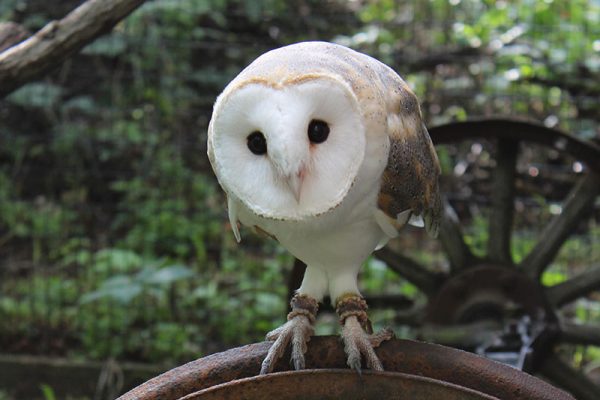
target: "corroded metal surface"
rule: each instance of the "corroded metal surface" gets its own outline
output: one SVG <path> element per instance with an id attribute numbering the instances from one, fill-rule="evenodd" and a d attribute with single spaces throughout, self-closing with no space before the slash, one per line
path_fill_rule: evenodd
<path id="1" fill-rule="evenodd" d="M 342 399 L 347 400 L 393 400 L 397 399 L 426 400 L 434 399 L 455 400 L 493 400 L 497 398 L 469 389 L 437 380 L 399 373 L 378 373 L 364 372 L 361 377 L 352 370 L 325 369 L 277 373 L 230 382 L 197 392 L 183 398 L 187 400 L 213 400 L 234 399 L 257 400 L 296 400 L 300 398 L 304 400 Z"/>
<path id="2" fill-rule="evenodd" d="M 510 367 L 486 359 L 473 354 L 442 346 L 406 340 L 395 339 L 383 343 L 376 351 L 386 371 L 413 375 L 464 387 L 503 400 L 573 400 L 571 396 L 536 378 Z M 259 373 L 261 363 L 266 354 L 271 342 L 263 342 L 233 349 L 194 361 L 169 371 L 124 394 L 118 400 L 174 400 L 211 387 L 238 379 L 251 377 L 262 382 L 263 377 L 254 377 Z M 343 345 L 337 336 L 318 336 L 311 339 L 306 357 L 306 369 L 340 368 L 346 369 Z M 309 389 L 293 383 L 295 374 L 304 374 L 317 371 L 301 371 L 286 375 L 296 389 L 296 394 L 302 398 L 304 391 Z M 290 371 L 289 352 L 277 363 L 275 371 Z M 330 385 L 311 385 L 319 389 L 323 398 L 327 398 Z M 370 389 L 376 390 L 378 385 L 373 385 Z M 368 376 L 379 374 L 374 372 Z"/>

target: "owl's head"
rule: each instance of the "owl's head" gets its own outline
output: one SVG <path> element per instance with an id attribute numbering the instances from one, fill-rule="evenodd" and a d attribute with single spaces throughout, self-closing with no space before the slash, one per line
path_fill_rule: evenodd
<path id="1" fill-rule="evenodd" d="M 364 157 L 365 147 L 365 132 L 357 100 L 348 84 L 334 75 L 313 73 L 301 75 L 284 74 L 276 79 L 238 76 L 217 99 L 209 128 L 209 157 L 220 183 L 227 193 L 234 196 L 256 214 L 264 217 L 285 220 L 299 220 L 324 213 L 340 204 L 352 186 Z"/>

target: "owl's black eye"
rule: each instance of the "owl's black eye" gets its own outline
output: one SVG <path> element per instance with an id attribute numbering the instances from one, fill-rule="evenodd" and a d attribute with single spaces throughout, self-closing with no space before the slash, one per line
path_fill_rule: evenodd
<path id="1" fill-rule="evenodd" d="M 247 138 L 247 146 L 252 153 L 256 155 L 262 155 L 267 153 L 267 145 L 266 140 L 263 134 L 259 131 L 253 131 Z"/>
<path id="2" fill-rule="evenodd" d="M 321 143 L 327 140 L 330 130 L 330 129 L 327 123 L 321 120 L 311 120 L 308 127 L 308 137 L 311 142 L 316 144 Z"/>

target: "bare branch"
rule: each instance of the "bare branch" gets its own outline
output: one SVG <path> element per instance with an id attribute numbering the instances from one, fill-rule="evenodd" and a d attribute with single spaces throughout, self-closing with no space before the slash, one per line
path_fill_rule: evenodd
<path id="1" fill-rule="evenodd" d="M 25 28 L 20 25 L 13 22 L 0 22 L 0 53 L 25 39 L 29 34 Z"/>
<path id="2" fill-rule="evenodd" d="M 99 36 L 109 31 L 121 20 L 142 4 L 146 0 L 88 0 L 59 21 L 52 21 L 30 38 L 0 53 L 0 98 L 5 96 L 26 83 L 36 79 L 40 77 Z"/>

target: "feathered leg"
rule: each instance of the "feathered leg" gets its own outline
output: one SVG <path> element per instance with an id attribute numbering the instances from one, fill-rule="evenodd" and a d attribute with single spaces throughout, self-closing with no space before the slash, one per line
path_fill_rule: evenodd
<path id="1" fill-rule="evenodd" d="M 267 355 L 262 364 L 260 374 L 266 374 L 272 372 L 276 361 L 282 356 L 290 341 L 292 346 L 292 352 L 291 359 L 296 370 L 304 369 L 305 365 L 305 359 L 304 355 L 307 350 L 307 343 L 314 332 L 313 327 L 318 309 L 318 304 L 317 300 L 307 295 L 297 293 L 291 300 L 291 311 L 287 317 L 288 321 L 280 327 L 268 333 L 266 339 L 275 341 L 269 350 Z"/>
<path id="2" fill-rule="evenodd" d="M 394 335 L 390 329 L 385 329 L 376 334 L 372 334 L 372 330 L 367 315 L 367 305 L 365 300 L 361 296 L 354 294 L 349 294 L 341 297 L 336 303 L 336 312 L 340 318 L 340 322 L 343 326 L 341 335 L 345 345 L 345 351 L 347 355 L 347 364 L 353 369 L 360 373 L 361 367 L 361 355 L 365 357 L 367 367 L 374 370 L 383 371 L 383 367 L 380 360 L 375 353 L 374 348 L 379 346 L 383 341 L 391 339 Z"/>

